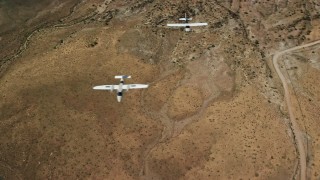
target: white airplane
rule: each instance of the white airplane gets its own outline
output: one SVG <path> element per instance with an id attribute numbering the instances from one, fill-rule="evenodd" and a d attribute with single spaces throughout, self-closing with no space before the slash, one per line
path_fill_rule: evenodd
<path id="1" fill-rule="evenodd" d="M 207 23 L 188 23 L 189 20 L 192 20 L 192 18 L 187 18 L 187 16 L 185 12 L 185 17 L 183 18 L 179 18 L 179 20 L 184 21 L 186 22 L 184 23 L 179 23 L 171 24 L 167 24 L 168 27 L 182 27 L 186 28 L 184 30 L 187 32 L 191 31 L 191 28 L 189 27 L 194 26 L 206 26 L 209 24 Z"/>
<path id="2" fill-rule="evenodd" d="M 124 84 L 124 79 L 129 78 L 131 78 L 131 76 L 123 75 L 118 75 L 114 77 L 116 78 L 114 79 L 120 79 L 120 84 L 118 85 L 104 85 L 94 86 L 93 89 L 96 90 L 110 90 L 112 92 L 113 90 L 117 90 L 117 101 L 120 103 L 123 95 L 123 90 L 129 91 L 127 90 L 132 89 L 148 88 L 149 85 L 145 84 Z"/>

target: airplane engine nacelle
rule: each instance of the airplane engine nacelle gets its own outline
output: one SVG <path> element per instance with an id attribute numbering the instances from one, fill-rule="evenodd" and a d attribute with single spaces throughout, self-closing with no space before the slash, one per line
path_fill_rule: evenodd
<path id="1" fill-rule="evenodd" d="M 186 27 L 185 30 L 186 32 L 190 32 L 191 30 L 191 28 L 190 27 Z"/>

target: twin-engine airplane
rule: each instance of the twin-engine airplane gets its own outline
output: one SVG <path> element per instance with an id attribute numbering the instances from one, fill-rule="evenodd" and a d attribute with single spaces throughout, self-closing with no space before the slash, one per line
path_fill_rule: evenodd
<path id="1" fill-rule="evenodd" d="M 184 27 L 184 30 L 187 32 L 191 31 L 191 26 L 206 26 L 209 24 L 207 23 L 189 23 L 187 22 L 193 19 L 191 18 L 187 18 L 187 16 L 185 12 L 185 17 L 183 18 L 179 18 L 180 21 L 185 21 L 185 23 L 179 23 L 171 24 L 167 24 L 168 27 Z"/>
<path id="2" fill-rule="evenodd" d="M 148 88 L 148 85 L 146 84 L 124 84 L 124 79 L 129 78 L 131 78 L 131 76 L 123 75 L 118 75 L 114 77 L 116 78 L 114 79 L 120 79 L 120 84 L 118 85 L 104 85 L 94 86 L 93 89 L 96 90 L 110 90 L 112 92 L 113 90 L 117 90 L 117 101 L 120 103 L 123 95 L 123 90 L 129 91 L 127 90 L 132 89 Z"/>

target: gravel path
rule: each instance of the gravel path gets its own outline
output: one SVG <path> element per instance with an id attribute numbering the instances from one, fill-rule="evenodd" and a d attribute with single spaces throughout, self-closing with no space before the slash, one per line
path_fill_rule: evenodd
<path id="1" fill-rule="evenodd" d="M 320 43 L 320 40 L 314 42 L 298 46 L 282 51 L 275 53 L 273 57 L 273 64 L 279 77 L 280 77 L 285 93 L 285 98 L 288 109 L 290 120 L 292 127 L 291 127 L 294 134 L 295 141 L 297 150 L 298 150 L 299 155 L 300 169 L 300 178 L 301 180 L 305 180 L 307 178 L 306 173 L 306 154 L 304 145 L 303 140 L 303 136 L 299 127 L 296 121 L 296 119 L 293 112 L 293 107 L 291 102 L 290 95 L 288 87 L 289 81 L 285 78 L 280 69 L 278 61 L 279 59 L 283 54 L 298 50 L 304 48 L 312 46 L 317 44 Z"/>

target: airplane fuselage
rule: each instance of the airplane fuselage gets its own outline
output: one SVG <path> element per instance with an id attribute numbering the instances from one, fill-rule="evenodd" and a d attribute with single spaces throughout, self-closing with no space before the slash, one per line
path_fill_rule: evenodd
<path id="1" fill-rule="evenodd" d="M 123 89 L 122 86 L 124 85 L 124 81 L 122 78 L 119 85 L 119 89 L 117 91 L 117 101 L 120 102 L 121 102 L 122 97 L 123 95 L 123 91 L 122 93 Z"/>
<path id="2" fill-rule="evenodd" d="M 190 26 L 186 26 L 185 29 L 186 32 L 190 32 L 191 30 Z"/>
<path id="3" fill-rule="evenodd" d="M 186 32 L 190 32 L 191 31 L 191 27 L 190 26 L 186 26 L 185 29 Z M 185 23 L 188 24 L 189 23 L 189 19 L 187 17 L 185 13 Z"/>

